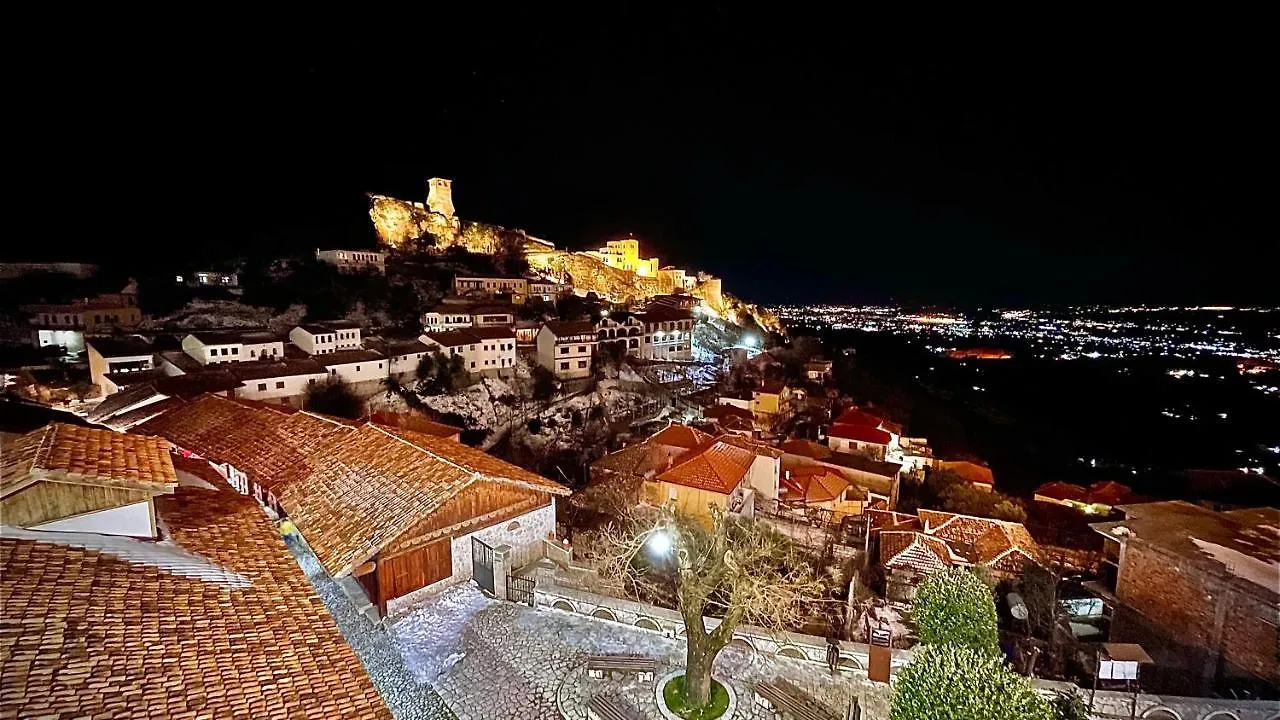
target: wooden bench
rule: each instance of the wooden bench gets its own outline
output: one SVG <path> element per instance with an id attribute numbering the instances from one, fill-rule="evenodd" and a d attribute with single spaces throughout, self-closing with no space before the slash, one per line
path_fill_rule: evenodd
<path id="1" fill-rule="evenodd" d="M 619 654 L 615 655 L 593 655 L 588 657 L 587 666 L 589 678 L 603 679 L 605 672 L 636 672 L 641 682 L 652 682 L 657 665 L 657 660 L 652 658 L 639 655 L 630 655 Z"/>
<path id="2" fill-rule="evenodd" d="M 773 710 L 780 716 L 797 720 L 840 720 L 803 691 L 784 679 L 765 682 L 757 682 L 754 687 L 756 703 Z"/>
<path id="3" fill-rule="evenodd" d="M 590 701 L 587 709 L 589 720 L 644 720 L 641 716 L 617 698 L 601 695 L 596 695 Z"/>

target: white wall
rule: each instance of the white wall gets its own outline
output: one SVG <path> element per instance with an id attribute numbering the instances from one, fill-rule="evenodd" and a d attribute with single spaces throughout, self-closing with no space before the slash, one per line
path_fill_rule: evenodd
<path id="1" fill-rule="evenodd" d="M 248 380 L 243 381 L 243 385 L 236 390 L 236 397 L 258 400 L 270 400 L 304 395 L 312 379 L 318 383 L 324 382 L 327 377 L 326 373 Z M 284 388 L 278 388 L 276 383 L 283 383 Z M 265 389 L 259 389 L 259 385 L 265 385 Z"/>
<path id="2" fill-rule="evenodd" d="M 389 375 L 388 361 L 384 359 L 376 359 L 374 360 L 357 362 L 330 366 L 326 368 L 329 372 L 331 378 L 336 377 L 349 384 L 359 382 L 386 379 Z"/>
<path id="3" fill-rule="evenodd" d="M 472 323 L 472 316 L 468 313 L 462 311 L 434 312 L 423 313 L 421 320 L 426 332 L 430 332 L 471 327 Z"/>
<path id="4" fill-rule="evenodd" d="M 464 368 L 470 373 L 496 372 L 500 374 L 513 370 L 516 362 L 516 338 L 478 339 L 473 343 L 449 347 L 436 342 L 424 334 L 420 339 L 424 344 L 439 350 L 447 356 L 459 355 L 463 358 Z"/>
<path id="5" fill-rule="evenodd" d="M 551 370 L 557 378 L 570 379 L 585 377 L 591 374 L 591 360 L 595 343 L 594 341 L 580 342 L 557 342 L 552 332 L 544 327 L 537 336 L 538 358 L 539 364 Z"/>
<path id="6" fill-rule="evenodd" d="M 85 532 L 136 537 L 153 537 L 151 501 L 147 500 L 124 506 L 59 520 L 29 528 L 35 530 L 70 532 Z"/>
<path id="7" fill-rule="evenodd" d="M 202 364 L 238 362 L 247 357 L 244 352 L 242 344 L 238 343 L 219 345 L 206 345 L 193 335 L 189 334 L 182 340 L 182 349 L 188 355 Z"/>
<path id="8" fill-rule="evenodd" d="M 82 330 L 58 330 L 40 329 L 33 332 L 33 345 L 38 348 L 49 346 L 64 346 L 69 354 L 79 353 L 85 349 L 85 343 Z"/>
<path id="9" fill-rule="evenodd" d="M 394 356 L 389 358 L 389 373 L 396 376 L 415 373 L 419 363 L 426 352 L 421 352 Z"/>
<path id="10" fill-rule="evenodd" d="M 780 459 L 776 459 L 766 455 L 757 455 L 754 460 L 748 472 L 747 481 L 750 487 L 763 497 L 773 500 L 778 499 L 779 487 Z"/>
<path id="11" fill-rule="evenodd" d="M 244 357 L 241 359 L 250 361 L 259 359 L 263 357 L 271 357 L 282 358 L 284 355 L 284 345 L 283 341 L 277 341 L 273 342 L 265 343 L 244 344 L 241 351 Z"/>

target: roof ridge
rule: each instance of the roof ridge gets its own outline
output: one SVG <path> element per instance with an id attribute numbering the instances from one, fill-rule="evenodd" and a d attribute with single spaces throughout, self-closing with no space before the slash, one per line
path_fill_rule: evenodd
<path id="1" fill-rule="evenodd" d="M 48 459 L 62 423 L 50 423 L 43 428 L 43 434 L 32 457 L 32 463 L 27 472 L 32 472 L 37 468 L 41 468 L 45 467 L 44 462 Z"/>

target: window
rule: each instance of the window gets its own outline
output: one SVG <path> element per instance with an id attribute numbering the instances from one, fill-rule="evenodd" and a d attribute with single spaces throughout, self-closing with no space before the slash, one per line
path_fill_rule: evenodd
<path id="1" fill-rule="evenodd" d="M 231 348 L 231 354 L 234 355 L 238 355 L 239 353 L 239 348 L 233 348 L 235 347 Z"/>
<path id="2" fill-rule="evenodd" d="M 355 370 L 357 373 L 360 372 L 360 366 L 358 365 L 356 365 Z"/>
<path id="3" fill-rule="evenodd" d="M 271 355 L 274 356 L 277 354 L 277 349 L 273 347 L 272 349 L 271 347 Z"/>
<path id="4" fill-rule="evenodd" d="M 284 389 L 285 387 L 285 382 L 283 381 L 277 381 L 275 384 L 276 389 Z"/>
<path id="5" fill-rule="evenodd" d="M 570 349 L 566 346 L 562 346 L 560 349 L 560 353 L 561 355 L 568 354 Z"/>
<path id="6" fill-rule="evenodd" d="M 228 348 L 222 348 L 221 351 L 221 356 L 225 356 L 229 354 L 229 352 Z"/>
<path id="7" fill-rule="evenodd" d="M 256 351 L 252 350 L 250 350 L 250 357 L 252 358 L 256 357 Z"/>
<path id="8" fill-rule="evenodd" d="M 577 350 L 579 353 L 586 352 L 587 349 L 586 346 L 578 346 Z"/>
<path id="9" fill-rule="evenodd" d="M 560 369 L 563 370 L 568 370 L 569 368 L 569 363 L 567 362 L 561 362 L 560 365 Z"/>
<path id="10" fill-rule="evenodd" d="M 257 387 L 258 391 L 266 391 L 267 387 L 266 383 L 258 383 Z"/>
<path id="11" fill-rule="evenodd" d="M 584 360 L 580 360 L 582 361 L 578 361 L 577 366 L 579 369 L 586 368 L 588 363 Z"/>
<path id="12" fill-rule="evenodd" d="M 470 364 L 470 368 L 474 369 L 476 367 L 476 363 L 473 361 L 471 361 Z"/>
<path id="13" fill-rule="evenodd" d="M 308 381 L 308 385 L 315 385 L 316 383 L 316 379 L 311 377 Z"/>
<path id="14" fill-rule="evenodd" d="M 383 365 L 380 361 L 378 364 L 378 368 L 380 369 L 384 366 Z"/>

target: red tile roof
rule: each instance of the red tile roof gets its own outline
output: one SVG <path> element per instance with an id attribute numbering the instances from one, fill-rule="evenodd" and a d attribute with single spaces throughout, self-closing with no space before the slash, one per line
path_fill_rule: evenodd
<path id="1" fill-rule="evenodd" d="M 828 432 L 829 436 L 844 439 L 877 444 L 886 445 L 892 440 L 889 433 L 872 426 L 837 423 L 830 428 Z"/>
<path id="2" fill-rule="evenodd" d="M 698 430 L 681 424 L 672 423 L 648 438 L 645 442 L 688 449 L 693 449 L 703 445 L 712 439 L 709 435 Z"/>
<path id="3" fill-rule="evenodd" d="M 1089 486 L 1087 500 L 1091 503 L 1096 503 L 1111 506 L 1115 506 L 1132 502 L 1135 496 L 1131 488 L 1124 484 L 1112 481 L 1096 482 Z"/>
<path id="4" fill-rule="evenodd" d="M 1085 488 L 1075 484 L 1058 481 L 1044 484 L 1035 489 L 1034 495 L 1041 496 L 1057 500 L 1067 500 L 1079 502 L 1084 502 L 1087 492 Z"/>
<path id="5" fill-rule="evenodd" d="M 460 443 L 413 430 L 349 422 L 263 404 L 205 396 L 187 406 L 144 423 L 146 431 L 161 433 L 183 448 L 217 463 L 229 463 L 274 493 L 329 573 L 338 577 L 368 559 L 473 481 L 486 481 L 522 487 L 551 495 L 568 495 L 567 488 Z"/>
<path id="6" fill-rule="evenodd" d="M 719 440 L 714 440 L 680 458 L 676 464 L 657 478 L 662 481 L 693 488 L 707 490 L 727 495 L 733 492 L 748 472 L 755 458 L 756 453 Z"/>
<path id="7" fill-rule="evenodd" d="M 783 442 L 780 447 L 784 452 L 820 460 L 830 457 L 833 453 L 831 449 L 824 445 L 810 440 L 800 439 L 794 439 Z"/>
<path id="8" fill-rule="evenodd" d="M 156 499 L 157 514 L 172 546 L 118 538 L 99 549 L 78 545 L 65 534 L 50 532 L 0 538 L 0 603 L 6 608 L 0 628 L 0 693 L 5 717 L 77 718 L 143 716 L 160 718 L 335 717 L 383 720 L 391 717 L 370 679 L 272 525 L 253 500 L 230 491 L 179 487 L 173 495 Z M 125 557 L 110 548 L 135 545 L 138 551 Z"/>
<path id="9" fill-rule="evenodd" d="M 852 483 L 839 472 L 822 465 L 793 466 L 789 470 L 790 477 L 781 478 L 781 483 L 788 491 L 783 499 L 789 502 L 816 503 L 829 502 L 841 497 Z"/>
<path id="10" fill-rule="evenodd" d="M 177 479 L 169 455 L 169 443 L 160 438 L 121 434 L 110 430 L 59 423 L 52 423 L 20 437 L 3 448 L 0 469 L 0 494 L 6 494 L 21 487 L 46 479 L 87 484 L 132 488 L 157 492 L 170 492 Z"/>
<path id="11" fill-rule="evenodd" d="M 880 559 L 883 566 L 890 569 L 907 569 L 923 574 L 930 574 L 946 568 L 951 565 L 949 548 L 941 541 L 918 532 L 906 531 L 882 531 L 880 535 Z"/>
<path id="12" fill-rule="evenodd" d="M 703 416 L 708 419 L 720 421 L 730 418 L 736 418 L 743 419 L 750 421 L 754 421 L 754 415 L 750 410 L 727 404 L 717 404 L 703 410 Z"/>

